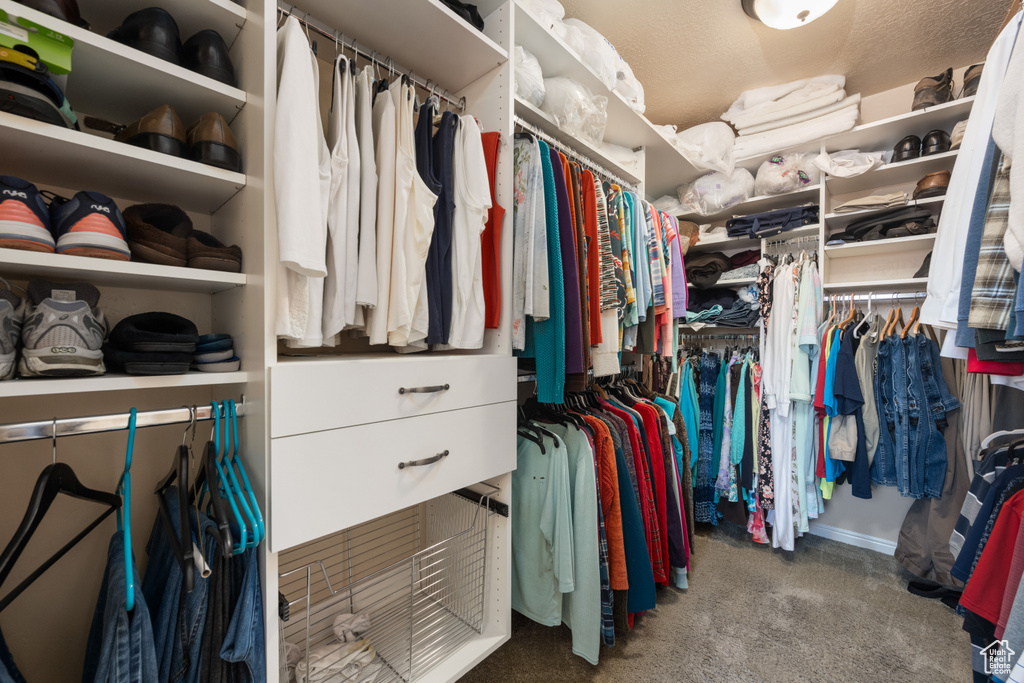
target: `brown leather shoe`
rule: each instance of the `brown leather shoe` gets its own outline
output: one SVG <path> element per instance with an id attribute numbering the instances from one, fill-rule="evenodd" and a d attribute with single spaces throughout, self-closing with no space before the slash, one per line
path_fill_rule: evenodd
<path id="1" fill-rule="evenodd" d="M 193 230 L 192 221 L 186 213 L 176 206 L 165 204 L 140 204 L 127 207 L 123 213 L 127 226 L 128 242 L 133 259 L 144 262 L 171 266 L 186 267 L 188 259 L 187 248 L 187 238 Z"/>
<path id="2" fill-rule="evenodd" d="M 937 76 L 924 78 L 915 87 L 915 92 L 912 109 L 915 111 L 947 102 L 952 100 L 952 69 L 950 68 Z"/>
<path id="3" fill-rule="evenodd" d="M 117 132 L 114 139 L 126 143 L 183 158 L 187 156 L 185 127 L 175 110 L 170 105 L 162 105 Z"/>
<path id="4" fill-rule="evenodd" d="M 227 246 L 208 233 L 194 229 L 189 236 L 187 241 L 188 255 L 188 267 L 229 272 L 241 272 L 242 251 L 237 245 Z"/>
<path id="5" fill-rule="evenodd" d="M 191 158 L 202 163 L 237 172 L 241 172 L 241 159 L 238 149 L 238 144 L 227 122 L 218 112 L 208 112 L 189 128 L 187 137 Z"/>
<path id="6" fill-rule="evenodd" d="M 984 64 L 977 64 L 970 67 L 965 71 L 963 91 L 961 97 L 968 97 L 976 95 L 979 86 Z"/>
<path id="7" fill-rule="evenodd" d="M 943 170 L 927 174 L 918 183 L 913 193 L 914 200 L 919 199 L 944 195 L 947 190 L 950 178 L 950 171 Z"/>

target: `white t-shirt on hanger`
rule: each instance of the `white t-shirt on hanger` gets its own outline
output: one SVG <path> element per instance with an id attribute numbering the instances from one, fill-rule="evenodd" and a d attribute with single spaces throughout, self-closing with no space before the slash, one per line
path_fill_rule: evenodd
<path id="1" fill-rule="evenodd" d="M 371 70 L 368 65 L 357 75 L 355 85 L 355 129 L 360 158 L 360 182 L 358 256 L 358 268 L 356 294 L 356 326 L 365 326 L 363 308 L 375 308 L 377 303 L 376 251 L 377 177 L 372 120 Z"/>
<path id="2" fill-rule="evenodd" d="M 395 227 L 396 183 L 396 110 L 390 93 L 386 91 L 378 94 L 373 106 L 373 136 L 376 142 L 376 164 L 378 175 L 376 215 L 376 271 L 377 307 L 365 310 L 367 328 L 371 344 L 386 344 L 388 340 L 389 300 L 391 276 L 391 266 Z"/>

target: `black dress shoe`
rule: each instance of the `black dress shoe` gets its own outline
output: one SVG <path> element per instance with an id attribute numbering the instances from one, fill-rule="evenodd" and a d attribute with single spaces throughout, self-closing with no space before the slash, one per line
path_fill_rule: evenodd
<path id="1" fill-rule="evenodd" d="M 23 4 L 36 10 L 59 19 L 84 28 L 88 28 L 88 23 L 82 19 L 77 2 L 77 0 L 18 0 Z"/>
<path id="2" fill-rule="evenodd" d="M 942 153 L 950 150 L 951 144 L 951 138 L 945 131 L 937 129 L 928 133 L 922 141 L 922 147 L 921 156 L 925 156 Z"/>
<path id="3" fill-rule="evenodd" d="M 921 140 L 915 135 L 909 135 L 899 141 L 894 148 L 893 163 L 907 160 L 917 158 L 921 156 Z"/>
<path id="4" fill-rule="evenodd" d="M 107 37 L 174 64 L 180 64 L 181 41 L 177 24 L 171 15 L 161 8 L 152 7 L 135 12 L 124 19 L 121 25 L 109 33 Z"/>
<path id="5" fill-rule="evenodd" d="M 210 28 L 197 33 L 187 40 L 182 48 L 181 55 L 182 66 L 223 83 L 233 86 L 237 85 L 234 69 L 229 54 L 228 48 L 220 34 Z"/>

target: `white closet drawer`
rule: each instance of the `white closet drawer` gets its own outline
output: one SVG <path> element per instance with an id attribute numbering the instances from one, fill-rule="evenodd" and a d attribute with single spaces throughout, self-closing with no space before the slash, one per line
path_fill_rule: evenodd
<path id="1" fill-rule="evenodd" d="M 272 368 L 270 380 L 270 434 L 275 438 L 516 400 L 516 361 L 514 357 L 501 355 L 436 356 L 411 357 L 371 357 L 323 361 L 311 360 L 282 363 Z"/>
<path id="2" fill-rule="evenodd" d="M 271 496 L 270 533 L 272 553 L 428 500 L 456 489 L 514 470 L 516 465 L 515 439 L 516 401 L 399 420 L 279 438 L 271 441 Z M 448 454 L 429 464 L 400 467 L 400 463 L 432 459 L 443 453 Z"/>

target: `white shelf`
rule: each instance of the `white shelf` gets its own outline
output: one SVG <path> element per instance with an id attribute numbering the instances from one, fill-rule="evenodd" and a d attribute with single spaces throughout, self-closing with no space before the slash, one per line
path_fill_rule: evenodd
<path id="1" fill-rule="evenodd" d="M 842 292 L 876 290 L 880 291 L 907 290 L 919 289 L 923 291 L 927 287 L 928 277 L 922 278 L 906 278 L 896 279 L 830 283 L 823 284 L 823 289 L 827 291 L 835 291 Z"/>
<path id="2" fill-rule="evenodd" d="M 831 213 L 824 215 L 825 224 L 832 230 L 842 230 L 852 223 L 863 218 L 893 210 L 910 207 L 934 208 L 940 209 L 946 197 L 942 196 L 926 198 L 918 200 L 910 199 L 906 205 L 881 209 L 868 209 L 845 213 Z"/>
<path id="3" fill-rule="evenodd" d="M 0 0 L 0 8 L 63 33 L 75 40 L 71 71 L 65 95 L 79 118 L 89 115 L 127 125 L 163 103 L 173 105 L 187 128 L 205 112 L 216 111 L 230 121 L 246 102 L 246 92 L 109 39 L 100 34 L 83 29 L 7 0 Z M 131 11 L 116 7 L 118 0 L 102 0 L 98 3 L 115 16 L 127 15 Z M 209 0 L 195 0 L 191 5 L 215 7 Z M 100 14 L 99 7 L 88 5 L 96 14 Z M 241 22 L 235 14 L 226 14 Z"/>
<path id="4" fill-rule="evenodd" d="M 975 98 L 973 96 L 941 104 L 921 110 L 906 113 L 854 127 L 848 131 L 826 138 L 824 142 L 826 150 L 830 152 L 847 149 L 858 149 L 862 151 L 890 151 L 902 138 L 912 134 L 923 139 L 930 131 L 938 129 L 950 134 L 957 122 L 968 118 Z"/>
<path id="5" fill-rule="evenodd" d="M 247 277 L 243 274 L 151 264 L 138 262 L 128 262 L 52 253 L 46 253 L 0 248 L 0 275 L 7 277 L 38 277 L 88 281 L 93 284 L 147 290 L 214 293 L 245 285 Z"/>
<path id="6" fill-rule="evenodd" d="M 636 187 L 641 179 L 633 172 L 622 166 L 604 154 L 600 150 L 589 143 L 562 130 L 549 115 L 521 98 L 515 96 L 515 113 L 528 122 L 547 133 L 557 140 L 572 148 Z"/>
<path id="7" fill-rule="evenodd" d="M 95 190 L 112 196 L 129 198 L 139 202 L 159 202 L 175 204 L 186 210 L 211 213 L 247 184 L 245 175 L 184 159 L 14 115 L 0 112 L 0 147 L 3 151 L 2 173 L 20 177 L 37 184 L 48 184 L 73 189 Z"/>
<path id="8" fill-rule="evenodd" d="M 178 25 L 182 43 L 199 31 L 205 29 L 217 30 L 230 48 L 247 18 L 246 8 L 231 0 L 161 0 L 158 6 L 169 12 Z M 153 0 L 80 0 L 81 14 L 86 19 L 97 34 L 104 35 L 121 23 L 125 17 L 141 9 L 154 6 Z"/>
<path id="9" fill-rule="evenodd" d="M 736 250 L 758 248 L 762 246 L 762 238 L 736 237 L 726 237 L 717 239 L 701 241 L 689 248 L 688 253 L 715 250 Z M 772 237 L 764 239 L 770 241 L 782 241 L 815 235 L 819 235 L 820 223 L 795 228 Z"/>
<path id="10" fill-rule="evenodd" d="M 930 247 L 934 242 L 936 235 L 932 234 L 912 236 L 863 242 L 853 242 L 841 245 L 824 246 L 824 255 L 833 259 L 878 255 L 883 254 L 887 255 L 917 250 Z"/>
<path id="11" fill-rule="evenodd" d="M 606 87 L 604 83 L 588 66 L 583 63 L 572 49 L 551 32 L 549 28 L 522 6 L 515 2 L 515 44 L 522 46 L 537 58 L 545 78 L 560 76 L 570 77 L 584 85 L 594 94 L 608 98 L 607 110 L 608 118 L 603 141 L 632 149 L 646 147 L 645 194 L 655 197 L 674 193 L 679 185 L 693 180 L 703 174 L 687 161 L 677 149 L 642 115 L 633 110 L 622 96 Z"/>
<path id="12" fill-rule="evenodd" d="M 933 172 L 952 169 L 958 153 L 956 150 L 943 153 L 925 156 L 896 163 L 888 164 L 858 176 L 848 178 L 828 177 L 826 182 L 832 196 L 842 195 L 869 190 L 907 184 L 915 184 L 926 175 Z M 908 190 L 908 196 L 913 193 Z"/>
<path id="13" fill-rule="evenodd" d="M 430 79 L 453 94 L 469 85 L 509 59 L 506 50 L 460 17 L 438 0 L 378 0 L 372 3 L 361 0 L 305 0 L 298 4 L 298 9 L 343 33 L 347 39 L 355 39 L 361 49 L 374 50 L 393 59 L 396 64 L 415 70 L 416 75 L 424 79 Z"/>
<path id="14" fill-rule="evenodd" d="M 757 278 L 740 278 L 742 279 L 730 280 L 720 280 L 712 287 L 738 288 L 757 283 Z M 696 288 L 694 284 L 688 283 L 688 288 Z"/>
<path id="15" fill-rule="evenodd" d="M 23 397 L 31 396 L 85 393 L 147 389 L 162 389 L 180 387 L 196 387 L 247 383 L 247 373 L 243 371 L 220 373 L 189 372 L 183 375 L 153 376 L 135 376 L 120 374 L 108 374 L 96 377 L 15 379 L 7 381 L 0 381 L 0 398 Z"/>
<path id="16" fill-rule="evenodd" d="M 684 214 L 678 217 L 683 220 L 687 220 L 701 224 L 734 217 L 769 211 L 782 208 L 794 207 L 805 204 L 816 204 L 819 200 L 820 184 L 815 184 L 787 193 L 775 195 L 765 195 L 752 197 L 723 211 L 705 216 L 695 213 Z"/>

